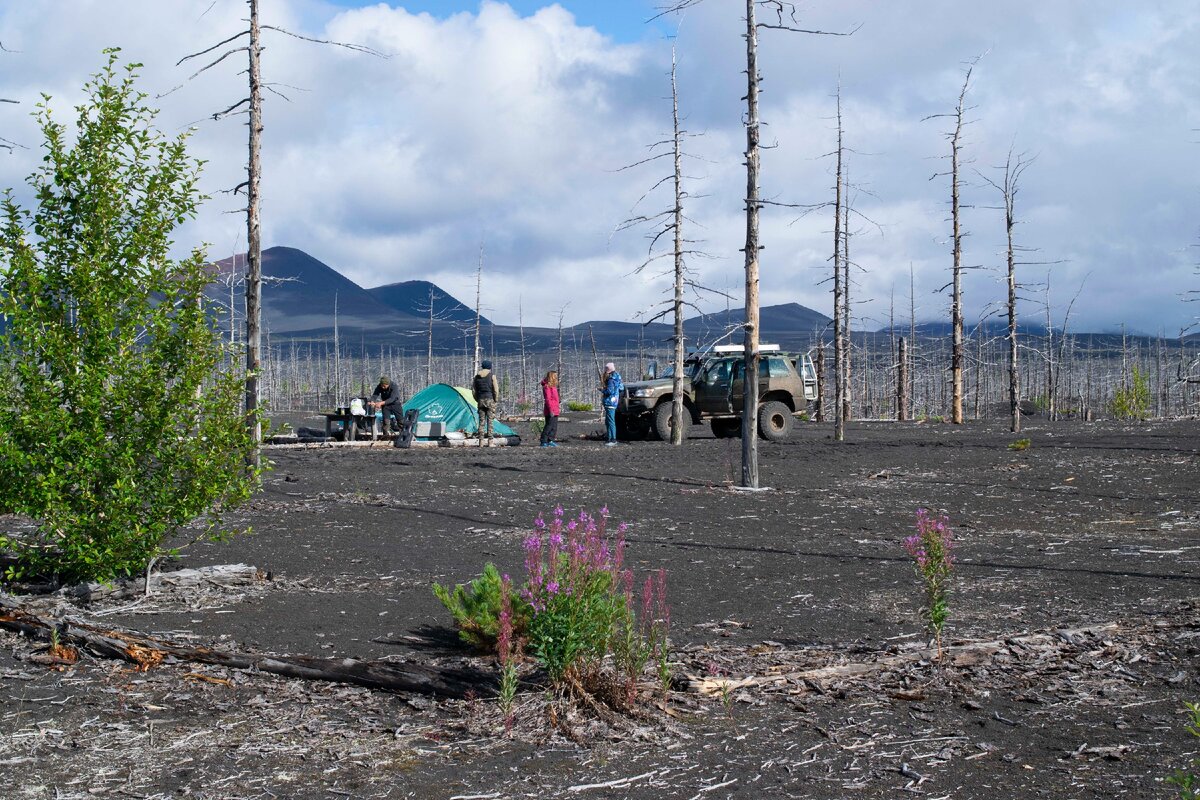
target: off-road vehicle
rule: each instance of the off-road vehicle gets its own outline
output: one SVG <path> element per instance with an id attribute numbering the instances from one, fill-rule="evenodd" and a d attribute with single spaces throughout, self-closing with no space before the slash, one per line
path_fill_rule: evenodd
<path id="1" fill-rule="evenodd" d="M 727 345 L 715 347 L 708 352 L 690 354 L 685 361 L 683 387 L 685 420 L 694 425 L 708 420 L 717 438 L 740 436 L 744 394 L 744 360 L 741 346 Z M 786 439 L 792 430 L 794 417 L 805 411 L 808 401 L 816 401 L 816 371 L 808 354 L 796 356 L 781 353 L 777 345 L 762 345 L 760 349 L 758 433 L 764 439 L 775 441 Z M 652 433 L 665 440 L 670 439 L 673 381 L 668 368 L 666 376 L 626 384 L 617 411 L 618 435 L 638 440 Z"/>

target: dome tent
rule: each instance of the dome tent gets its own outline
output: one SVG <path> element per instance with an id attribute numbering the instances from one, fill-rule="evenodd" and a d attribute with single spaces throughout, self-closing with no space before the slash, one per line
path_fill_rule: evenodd
<path id="1" fill-rule="evenodd" d="M 403 403 L 406 413 L 414 409 L 418 411 L 417 423 L 417 439 L 439 438 L 441 434 L 421 436 L 421 432 L 439 428 L 435 423 L 441 423 L 442 432 L 460 432 L 470 435 L 478 432 L 478 412 L 477 405 L 469 389 L 438 383 L 427 386 Z M 500 437 L 517 437 L 516 431 L 503 423 L 493 419 L 493 434 Z M 431 423 L 428 427 L 422 423 Z"/>

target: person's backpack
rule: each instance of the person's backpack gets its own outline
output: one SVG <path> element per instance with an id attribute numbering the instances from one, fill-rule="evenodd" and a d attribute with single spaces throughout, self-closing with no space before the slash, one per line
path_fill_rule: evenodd
<path id="1" fill-rule="evenodd" d="M 491 376 L 475 375 L 473 382 L 473 390 L 477 399 L 494 399 Z"/>

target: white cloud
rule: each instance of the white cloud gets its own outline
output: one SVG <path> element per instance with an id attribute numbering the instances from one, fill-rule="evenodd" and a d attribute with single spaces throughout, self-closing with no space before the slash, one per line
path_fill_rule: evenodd
<path id="1" fill-rule="evenodd" d="M 622 44 L 574 21 L 568 0 L 523 18 L 502 2 L 461 3 L 462 11 L 440 18 L 384 3 L 350 11 L 315 0 L 263 0 L 263 21 L 306 35 L 367 44 L 391 56 L 384 59 L 268 33 L 263 73 L 290 101 L 269 94 L 264 144 L 265 242 L 300 247 L 366 285 L 427 278 L 469 299 L 480 241 L 485 246 L 485 292 L 493 319 L 514 323 L 520 295 L 528 324 L 553 325 L 568 302 L 568 319 L 632 318 L 658 300 L 662 282 L 627 275 L 646 255 L 639 233 L 611 234 L 640 195 L 662 175 L 661 164 L 621 172 L 668 128 L 667 43 Z M 1117 0 L 967 4 L 935 0 L 915 6 L 854 1 L 805 9 L 804 26 L 859 31 L 852 37 L 815 37 L 764 31 L 762 45 L 764 142 L 764 195 L 779 202 L 810 204 L 830 199 L 833 90 L 841 80 L 852 178 L 863 187 L 856 207 L 883 230 L 865 222 L 852 243 L 865 325 L 885 321 L 893 285 L 906 317 L 909 264 L 916 274 L 919 316 L 940 315 L 949 262 L 946 180 L 929 176 L 944 169 L 946 120 L 921 119 L 953 109 L 965 62 L 984 52 L 973 81 L 966 155 L 981 172 L 1000 162 L 1010 146 L 1039 155 L 1022 182 L 1020 241 L 1040 249 L 1031 260 L 1054 261 L 1054 295 L 1067 299 L 1088 276 L 1072 317 L 1074 326 L 1177 330 L 1192 314 L 1177 296 L 1197 284 L 1187 246 L 1198 239 L 1195 129 L 1200 128 L 1199 11 L 1187 0 L 1133 6 Z M 243 180 L 245 148 L 243 120 L 203 121 L 245 95 L 242 55 L 186 81 L 204 61 L 174 62 L 239 30 L 246 10 L 242 0 L 38 1 L 0 4 L 0 41 L 14 53 L 0 53 L 0 96 L 21 99 L 22 106 L 0 106 L 0 135 L 32 148 L 0 155 L 0 186 L 17 186 L 38 161 L 38 135 L 27 116 L 41 91 L 54 95 L 55 114 L 65 120 L 108 45 L 145 64 L 143 86 L 155 94 L 183 85 L 160 100 L 163 126 L 174 132 L 199 119 L 193 152 L 208 161 L 205 185 L 215 198 L 180 239 L 205 238 L 218 256 L 245 245 L 237 201 L 217 192 Z M 689 229 L 713 258 L 690 260 L 703 283 L 741 292 L 743 28 L 737 5 L 710 0 L 685 15 L 678 38 L 681 100 L 691 138 Z M 765 210 L 762 295 L 765 303 L 800 302 L 828 313 L 829 213 Z M 1004 234 L 993 191 L 972 173 L 964 190 L 968 263 L 998 267 Z M 1001 291 L 990 273 L 968 281 L 968 315 L 978 315 Z M 666 208 L 666 195 L 645 200 L 642 212 Z M 1028 268 L 1031 281 L 1045 279 L 1041 266 Z"/>

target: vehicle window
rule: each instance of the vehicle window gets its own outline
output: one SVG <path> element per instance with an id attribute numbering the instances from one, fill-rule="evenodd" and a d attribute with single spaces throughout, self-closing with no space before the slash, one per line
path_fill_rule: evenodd
<path id="1" fill-rule="evenodd" d="M 771 357 L 767 359 L 768 367 L 768 373 L 770 377 L 788 377 L 790 374 L 785 359 L 778 357 Z"/>
<path id="2" fill-rule="evenodd" d="M 711 378 L 712 382 L 719 383 L 724 383 L 729 381 L 730 369 L 730 362 L 726 361 L 720 361 L 714 365 Z"/>

